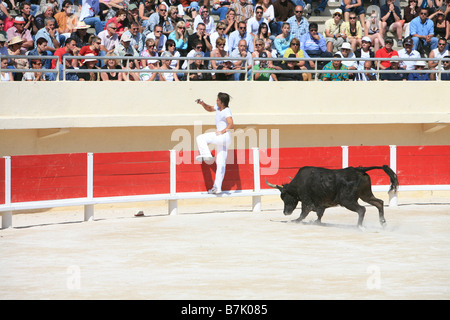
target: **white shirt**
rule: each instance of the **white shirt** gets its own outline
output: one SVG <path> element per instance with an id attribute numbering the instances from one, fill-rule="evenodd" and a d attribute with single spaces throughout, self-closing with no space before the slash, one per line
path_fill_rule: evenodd
<path id="1" fill-rule="evenodd" d="M 266 23 L 268 27 L 268 32 L 271 33 L 268 20 L 266 18 L 262 18 L 258 21 L 255 16 L 254 16 L 247 20 L 247 32 L 253 34 L 253 35 L 257 35 L 258 34 L 258 30 L 261 23 Z"/>
<path id="2" fill-rule="evenodd" d="M 224 108 L 221 112 L 217 105 L 215 105 L 214 108 L 216 111 L 216 125 L 217 131 L 221 131 L 225 129 L 228 125 L 226 118 L 231 117 L 232 117 L 232 114 L 230 108 L 228 107 Z"/>
<path id="3" fill-rule="evenodd" d="M 399 58 L 421 58 L 420 53 L 416 50 L 412 50 L 410 55 L 406 51 L 406 49 L 402 49 L 398 51 Z M 415 65 L 417 61 L 402 61 L 400 62 L 400 66 L 402 69 L 405 65 L 406 66 L 406 70 L 413 70 L 415 69 Z"/>
<path id="4" fill-rule="evenodd" d="M 82 2 L 82 6 L 80 15 L 79 20 L 82 21 L 86 18 L 95 16 L 99 11 L 99 0 L 83 0 Z"/>

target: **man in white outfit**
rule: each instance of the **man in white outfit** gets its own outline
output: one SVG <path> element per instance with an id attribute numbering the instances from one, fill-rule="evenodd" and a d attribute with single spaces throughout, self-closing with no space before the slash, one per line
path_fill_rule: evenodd
<path id="1" fill-rule="evenodd" d="M 200 154 L 196 158 L 197 161 L 205 161 L 212 160 L 213 158 L 209 149 L 208 144 L 214 144 L 217 146 L 216 163 L 216 172 L 215 181 L 212 189 L 208 190 L 208 193 L 216 194 L 220 193 L 226 169 L 227 149 L 231 141 L 230 129 L 231 131 L 234 126 L 231 110 L 228 106 L 230 98 L 229 94 L 219 92 L 215 106 L 206 104 L 203 100 L 199 99 L 196 100 L 197 103 L 202 105 L 205 110 L 209 112 L 216 112 L 216 132 L 212 132 L 199 135 L 196 139 Z"/>

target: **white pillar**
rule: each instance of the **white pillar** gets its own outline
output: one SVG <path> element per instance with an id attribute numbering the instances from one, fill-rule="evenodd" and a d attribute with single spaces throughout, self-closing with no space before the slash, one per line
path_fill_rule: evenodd
<path id="1" fill-rule="evenodd" d="M 5 205 L 11 205 L 11 158 L 10 156 L 6 156 L 4 157 L 5 161 Z M 2 213 L 2 227 L 3 229 L 12 227 L 12 211 L 6 211 Z"/>
<path id="2" fill-rule="evenodd" d="M 390 145 L 390 167 L 396 174 L 397 172 L 397 149 L 396 145 Z M 396 191 L 391 191 L 393 192 L 389 192 L 389 206 L 390 206 L 394 207 L 398 205 L 398 192 Z"/>
<path id="3" fill-rule="evenodd" d="M 349 155 L 348 150 L 348 146 L 341 146 L 342 150 L 342 168 L 347 168 L 348 166 Z"/>
<path id="4" fill-rule="evenodd" d="M 170 195 L 175 197 L 176 193 L 176 161 L 177 151 L 175 150 L 170 150 Z M 178 209 L 177 200 L 169 200 L 168 203 L 168 214 L 171 215 L 176 215 L 178 212 L 177 207 Z"/>
<path id="5" fill-rule="evenodd" d="M 88 153 L 87 156 L 87 199 L 89 200 L 93 200 L 93 153 Z M 91 204 L 89 205 L 85 205 L 84 208 L 84 221 L 93 221 L 94 219 L 94 206 L 95 205 Z"/>
<path id="6" fill-rule="evenodd" d="M 260 165 L 259 148 L 252 148 L 253 156 L 253 160 L 254 182 L 254 192 L 260 192 Z M 260 195 L 256 195 L 252 197 L 252 211 L 255 212 L 260 212 L 261 210 L 261 197 Z"/>

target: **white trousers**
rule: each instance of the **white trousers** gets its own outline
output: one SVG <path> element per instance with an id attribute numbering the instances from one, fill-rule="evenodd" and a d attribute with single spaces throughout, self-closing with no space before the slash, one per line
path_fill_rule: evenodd
<path id="1" fill-rule="evenodd" d="M 210 132 L 199 135 L 196 139 L 199 150 L 200 155 L 210 157 L 212 157 L 211 153 L 209 149 L 208 144 L 213 144 L 217 146 L 216 161 L 216 173 L 214 185 L 217 189 L 217 190 L 221 191 L 222 184 L 224 177 L 226 169 L 227 153 L 227 149 L 231 141 L 231 137 L 229 132 L 217 136 L 215 132 Z"/>

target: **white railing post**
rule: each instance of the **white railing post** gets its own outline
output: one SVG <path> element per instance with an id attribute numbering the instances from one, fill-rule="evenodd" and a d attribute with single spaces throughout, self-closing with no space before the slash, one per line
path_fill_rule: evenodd
<path id="1" fill-rule="evenodd" d="M 5 160 L 5 205 L 8 205 L 7 206 L 11 204 L 11 158 L 10 156 L 6 156 L 2 158 L 6 159 Z M 12 211 L 6 211 L 2 213 L 2 229 L 9 228 L 13 227 L 12 226 Z"/>
<path id="2" fill-rule="evenodd" d="M 390 167 L 396 174 L 397 172 L 397 149 L 396 145 L 390 145 Z M 389 193 L 389 206 L 397 206 L 398 204 L 398 192 L 396 191 L 392 191 L 390 192 Z"/>
<path id="3" fill-rule="evenodd" d="M 177 155 L 177 151 L 175 150 L 170 150 L 170 195 L 175 197 L 176 193 L 176 169 Z M 168 211 L 169 215 L 176 215 L 178 212 L 177 200 L 175 199 L 173 200 L 168 200 Z"/>
<path id="4" fill-rule="evenodd" d="M 89 200 L 93 200 L 93 153 L 87 153 L 87 199 Z M 94 218 L 94 205 L 92 204 L 88 204 L 84 206 L 84 221 L 92 221 Z"/>
<path id="5" fill-rule="evenodd" d="M 252 148 L 253 156 L 253 160 L 254 182 L 254 192 L 260 192 L 260 165 L 259 148 Z M 253 196 L 252 197 L 252 208 L 253 212 L 260 212 L 261 210 L 261 195 L 255 195 Z"/>
<path id="6" fill-rule="evenodd" d="M 348 146 L 341 146 L 342 150 L 342 168 L 347 168 L 348 166 L 349 155 L 348 150 Z"/>

